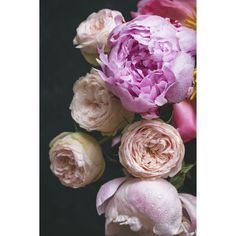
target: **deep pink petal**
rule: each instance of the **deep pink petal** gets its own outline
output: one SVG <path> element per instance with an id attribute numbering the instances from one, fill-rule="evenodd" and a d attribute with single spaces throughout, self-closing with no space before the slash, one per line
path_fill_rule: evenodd
<path id="1" fill-rule="evenodd" d="M 184 142 L 187 142 L 195 138 L 196 138 L 196 106 L 195 101 L 190 101 L 186 100 L 182 102 L 177 104 L 173 104 L 173 113 L 172 124 L 179 132 Z"/>

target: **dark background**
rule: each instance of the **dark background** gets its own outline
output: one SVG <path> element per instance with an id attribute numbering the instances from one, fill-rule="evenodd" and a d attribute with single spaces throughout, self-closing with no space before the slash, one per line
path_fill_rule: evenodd
<path id="1" fill-rule="evenodd" d="M 135 10 L 137 1 L 131 0 L 40 0 L 40 7 L 40 79 L 40 155 L 40 232 L 40 236 L 104 236 L 104 216 L 98 216 L 96 210 L 95 204 L 96 194 L 101 184 L 111 179 L 122 175 L 120 168 L 117 168 L 117 163 L 108 163 L 105 173 L 99 182 L 81 189 L 73 189 L 62 186 L 51 172 L 49 166 L 50 164 L 48 156 L 48 144 L 52 138 L 61 132 L 66 131 L 74 131 L 74 123 L 70 115 L 69 106 L 73 95 L 72 90 L 73 83 L 81 76 L 86 74 L 90 70 L 91 66 L 84 60 L 78 49 L 73 46 L 72 41 L 79 23 L 85 19 L 90 13 L 95 12 L 103 8 L 108 8 L 121 11 L 127 21 L 130 19 L 130 11 Z M 196 156 L 196 143 L 193 141 L 186 146 L 186 160 L 193 163 Z M 193 179 L 187 180 L 184 191 L 195 194 L 196 190 L 195 175 L 195 168 L 191 173 Z"/>

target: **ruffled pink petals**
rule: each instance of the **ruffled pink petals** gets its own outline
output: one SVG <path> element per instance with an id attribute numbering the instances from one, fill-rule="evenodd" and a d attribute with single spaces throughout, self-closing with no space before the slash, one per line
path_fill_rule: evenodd
<path id="1" fill-rule="evenodd" d="M 180 102 L 186 98 L 189 90 L 192 87 L 194 60 L 190 57 L 195 54 L 195 32 L 184 27 L 175 28 L 168 20 L 158 16 L 140 16 L 131 21 L 120 25 L 113 30 L 109 37 L 109 44 L 111 48 L 109 55 L 105 55 L 103 51 L 99 51 L 100 55 L 99 63 L 101 66 L 102 70 L 99 74 L 107 84 L 108 88 L 120 99 L 124 107 L 128 110 L 139 113 L 144 117 L 158 118 L 158 108 L 169 102 Z"/>

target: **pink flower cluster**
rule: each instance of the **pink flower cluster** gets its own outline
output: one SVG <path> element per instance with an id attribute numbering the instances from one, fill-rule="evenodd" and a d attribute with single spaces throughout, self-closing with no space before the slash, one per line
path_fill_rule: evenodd
<path id="1" fill-rule="evenodd" d="M 73 86 L 73 97 L 70 105 L 71 115 L 75 122 L 76 132 L 64 132 L 56 137 L 51 141 L 49 155 L 53 174 L 67 187 L 80 188 L 99 180 L 103 174 L 109 159 L 117 163 L 117 168 L 123 167 L 124 177 L 116 178 L 102 185 L 97 195 L 97 211 L 99 215 L 105 213 L 106 222 L 105 229 L 105 236 L 165 236 L 192 236 L 196 235 L 196 197 L 192 195 L 178 192 L 178 188 L 184 185 L 185 176 L 191 175 L 189 171 L 194 164 L 186 165 L 189 161 L 185 155 L 185 143 L 195 138 L 196 134 L 196 32 L 194 27 L 188 27 L 189 22 L 195 24 L 191 17 L 195 14 L 195 1 L 165 0 L 141 0 L 138 4 L 138 9 L 136 13 L 132 13 L 134 19 L 126 22 L 120 12 L 104 9 L 92 14 L 78 26 L 74 43 L 88 62 L 101 68 L 93 68 L 84 76 L 80 76 Z M 167 120 L 162 113 L 167 104 L 172 113 Z"/>

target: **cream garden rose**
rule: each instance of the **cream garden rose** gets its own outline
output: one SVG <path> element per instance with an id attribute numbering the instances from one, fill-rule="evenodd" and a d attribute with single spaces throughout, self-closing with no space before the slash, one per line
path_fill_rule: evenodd
<path id="1" fill-rule="evenodd" d="M 57 176 L 62 184 L 69 187 L 76 188 L 83 187 L 95 181 L 100 178 L 104 171 L 105 167 L 105 161 L 104 161 L 101 148 L 97 141 L 92 137 L 88 135 L 83 133 L 79 133 L 63 132 L 52 140 L 50 144 L 50 150 L 49 155 L 51 163 L 51 169 L 53 173 Z"/>
<path id="2" fill-rule="evenodd" d="M 98 130 L 104 134 L 110 134 L 114 133 L 117 129 L 122 128 L 134 119 L 134 113 L 128 111 L 123 108 L 121 103 L 119 99 L 109 92 L 104 81 L 99 76 L 95 69 L 92 69 L 90 73 L 76 81 L 73 88 L 74 94 L 70 107 L 72 117 L 80 126 L 88 131 Z"/>
<path id="3" fill-rule="evenodd" d="M 134 123 L 126 128 L 124 133 L 121 139 L 121 144 L 119 150 L 119 156 L 121 164 L 125 167 L 130 174 L 136 177 L 145 178 L 162 178 L 171 177 L 178 173 L 182 167 L 182 163 L 184 156 L 185 150 L 183 142 L 177 130 L 172 126 L 167 124 L 160 120 L 142 120 Z"/>
<path id="4" fill-rule="evenodd" d="M 107 44 L 107 40 L 110 33 L 116 26 L 121 24 L 125 21 L 122 15 L 119 11 L 116 11 L 108 9 L 102 9 L 96 13 L 92 13 L 88 18 L 79 25 L 77 29 L 77 33 L 73 41 L 77 48 L 79 48 L 87 61 L 92 64 L 96 64 L 96 59 L 98 53 L 97 48 L 105 48 L 105 50 L 108 50 Z"/>

